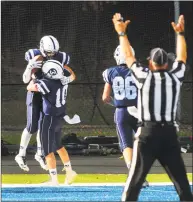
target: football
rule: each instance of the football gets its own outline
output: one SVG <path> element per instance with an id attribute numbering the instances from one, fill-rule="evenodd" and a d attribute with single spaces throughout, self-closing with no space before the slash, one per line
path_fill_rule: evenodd
<path id="1" fill-rule="evenodd" d="M 38 55 L 33 58 L 37 61 L 43 61 L 43 56 L 42 55 Z M 35 68 L 32 70 L 32 74 L 36 73 L 37 72 L 39 68 Z"/>

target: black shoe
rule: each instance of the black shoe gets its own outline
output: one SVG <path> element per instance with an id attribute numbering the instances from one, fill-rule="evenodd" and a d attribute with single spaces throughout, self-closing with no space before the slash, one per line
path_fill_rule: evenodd
<path id="1" fill-rule="evenodd" d="M 146 180 L 145 180 L 142 186 L 144 188 L 149 187 L 149 182 Z"/>

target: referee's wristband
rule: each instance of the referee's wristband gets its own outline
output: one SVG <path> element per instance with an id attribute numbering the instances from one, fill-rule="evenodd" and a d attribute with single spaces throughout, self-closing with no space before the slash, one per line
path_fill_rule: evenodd
<path id="1" fill-rule="evenodd" d="M 181 36 L 185 36 L 185 32 L 178 32 L 177 34 Z"/>

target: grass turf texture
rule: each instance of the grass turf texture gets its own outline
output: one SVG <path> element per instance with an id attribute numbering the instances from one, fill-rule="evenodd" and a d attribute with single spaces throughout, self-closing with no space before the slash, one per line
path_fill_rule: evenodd
<path id="1" fill-rule="evenodd" d="M 74 183 L 123 183 L 125 182 L 127 178 L 127 174 L 79 174 L 76 179 Z M 49 180 L 50 179 L 48 175 L 49 174 L 2 174 L 2 183 L 5 184 L 35 184 L 44 182 Z M 147 179 L 150 182 L 171 182 L 167 174 L 148 174 Z M 58 178 L 60 183 L 64 182 L 65 175 L 60 175 L 59 173 Z M 190 182 L 192 182 L 192 173 L 188 173 L 187 175 Z"/>

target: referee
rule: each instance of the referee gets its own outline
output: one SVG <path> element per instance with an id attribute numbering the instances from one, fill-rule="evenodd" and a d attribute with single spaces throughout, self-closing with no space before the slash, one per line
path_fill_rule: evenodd
<path id="1" fill-rule="evenodd" d="M 133 156 L 129 174 L 122 197 L 122 201 L 137 201 L 142 185 L 152 165 L 157 158 L 173 182 L 181 201 L 193 201 L 193 196 L 192 196 L 183 160 L 181 156 L 180 146 L 178 140 L 175 124 L 177 106 L 180 90 L 184 77 L 186 58 L 187 58 L 186 45 L 184 34 L 184 16 L 179 16 L 178 24 L 172 23 L 172 26 L 177 35 L 176 61 L 173 64 L 172 68 L 168 71 L 168 57 L 166 52 L 160 48 L 151 49 L 149 60 L 149 69 L 147 70 L 137 63 L 135 57 L 132 53 L 126 33 L 127 25 L 131 22 L 128 20 L 124 22 L 122 16 L 117 12 L 113 17 L 114 26 L 119 36 L 120 45 L 123 52 L 125 54 L 127 66 L 132 69 L 132 74 L 138 88 L 138 119 L 141 124 L 136 134 L 133 149 Z"/>

